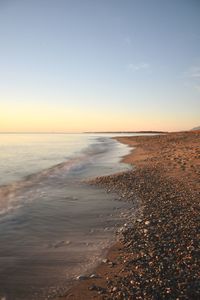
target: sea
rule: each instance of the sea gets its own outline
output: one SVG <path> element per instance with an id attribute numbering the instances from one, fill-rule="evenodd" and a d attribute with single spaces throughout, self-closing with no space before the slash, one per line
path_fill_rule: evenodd
<path id="1" fill-rule="evenodd" d="M 114 134 L 0 134 L 0 300 L 33 300 L 52 299 L 58 295 L 64 294 L 78 277 L 83 274 L 89 274 L 92 270 L 102 259 L 110 246 L 114 241 L 114 233 L 125 221 L 123 217 L 131 208 L 130 204 L 120 200 L 115 194 L 108 193 L 102 188 L 91 185 L 87 181 L 96 177 L 129 170 L 130 166 L 121 162 L 122 157 L 130 152 L 131 148 L 113 139 Z"/>

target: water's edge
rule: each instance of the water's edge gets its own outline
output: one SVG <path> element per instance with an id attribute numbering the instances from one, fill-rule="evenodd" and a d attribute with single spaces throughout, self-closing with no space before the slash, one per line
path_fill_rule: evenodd
<path id="1" fill-rule="evenodd" d="M 116 194 L 107 194 L 104 189 L 85 184 L 84 180 L 98 176 L 113 174 L 130 168 L 120 162 L 121 157 L 129 152 L 129 148 L 108 138 L 102 138 L 97 142 L 74 157 L 70 161 L 64 162 L 35 174 L 27 176 L 22 180 L 11 185 L 1 187 L 0 190 L 5 199 L 7 197 L 9 204 L 13 204 L 12 208 L 0 216 L 0 241 L 1 245 L 0 254 L 0 296 L 7 300 L 44 299 L 49 295 L 53 296 L 66 292 L 73 282 L 73 278 L 90 271 L 97 265 L 106 254 L 109 248 L 115 240 L 115 231 L 124 223 L 123 219 L 129 209 L 128 204 L 120 201 Z"/>
<path id="2" fill-rule="evenodd" d="M 95 270 L 99 267 L 102 262 L 102 260 L 106 258 L 111 248 L 120 240 L 122 232 L 130 226 L 132 227 L 132 222 L 134 214 L 136 218 L 141 212 L 141 205 L 139 199 L 135 198 L 135 202 L 128 202 L 123 199 L 120 194 L 114 192 L 106 191 L 106 189 L 102 187 L 101 189 L 105 191 L 112 197 L 117 201 L 124 203 L 124 207 L 120 209 L 118 216 L 120 218 L 120 222 L 116 222 L 108 243 L 105 248 L 101 249 L 99 256 L 95 263 L 78 276 L 71 279 L 70 283 L 68 284 L 67 288 L 58 289 L 57 291 L 55 290 L 48 295 L 49 298 L 57 300 L 60 297 L 64 297 L 70 289 L 77 285 L 80 280 L 83 280 L 78 278 L 90 278 L 90 276 L 96 275 Z M 111 137 L 119 144 L 125 146 L 128 151 L 124 154 L 119 157 L 118 164 L 123 163 L 124 158 L 127 157 L 134 151 L 135 147 L 131 147 L 130 145 L 126 145 L 117 140 L 117 136 Z M 114 176 L 120 173 L 124 174 L 130 170 L 132 170 L 134 166 L 127 163 L 124 164 L 130 167 L 121 171 L 113 173 L 108 175 Z M 89 178 L 91 179 L 84 182 L 91 184 L 94 188 L 98 189 L 99 187 L 95 182 L 95 178 Z M 106 175 L 99 175 L 98 180 L 106 176 Z"/>

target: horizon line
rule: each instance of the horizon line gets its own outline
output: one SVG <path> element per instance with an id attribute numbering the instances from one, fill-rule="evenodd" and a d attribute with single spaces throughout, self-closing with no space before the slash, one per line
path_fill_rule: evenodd
<path id="1" fill-rule="evenodd" d="M 172 131 L 164 130 L 118 130 L 112 131 L 108 130 L 104 130 L 105 131 L 68 131 L 70 132 L 64 131 L 25 131 L 0 131 L 0 134 L 89 134 L 108 133 L 106 134 L 113 133 L 152 133 L 162 133 L 173 132 L 177 132 L 177 130 Z M 190 131 L 190 129 L 188 130 L 178 130 L 181 131 Z"/>

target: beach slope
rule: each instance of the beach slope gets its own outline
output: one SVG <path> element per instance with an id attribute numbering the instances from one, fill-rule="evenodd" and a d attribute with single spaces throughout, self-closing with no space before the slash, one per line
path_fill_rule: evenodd
<path id="1" fill-rule="evenodd" d="M 141 204 L 140 215 L 132 219 L 123 229 L 120 241 L 110 249 L 107 259 L 94 271 L 98 278 L 82 280 L 64 296 L 58 299 L 177 299 L 200 299 L 199 262 L 199 231 L 200 159 L 200 131 L 192 131 L 190 132 L 171 133 L 164 135 L 129 137 L 120 137 L 115 139 L 121 142 L 134 147 L 130 155 L 124 158 L 123 161 L 133 165 L 133 170 L 124 173 L 98 178 L 93 182 L 111 191 L 117 192 L 125 201 L 133 201 L 138 198 Z"/>

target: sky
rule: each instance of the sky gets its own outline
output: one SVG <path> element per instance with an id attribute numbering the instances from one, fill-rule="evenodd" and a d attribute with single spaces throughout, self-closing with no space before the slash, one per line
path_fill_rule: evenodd
<path id="1" fill-rule="evenodd" d="M 162 130 L 172 131 L 187 130 L 200 125 L 200 0 L 49 0 L 0 0 L 0 132 L 60 132 L 105 131 Z"/>

